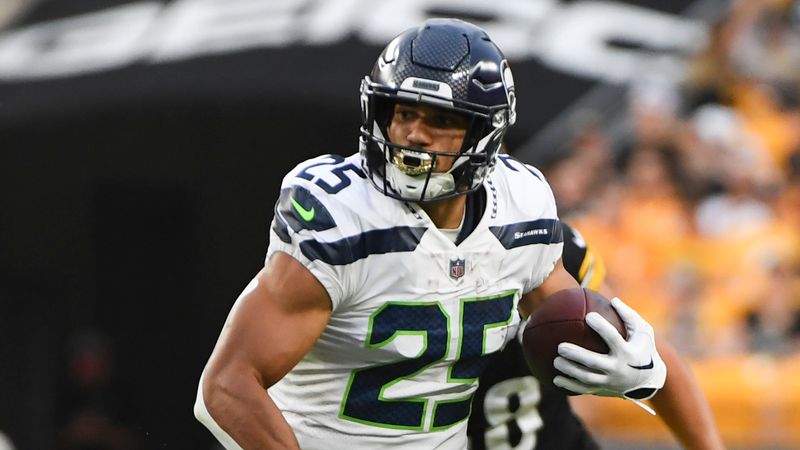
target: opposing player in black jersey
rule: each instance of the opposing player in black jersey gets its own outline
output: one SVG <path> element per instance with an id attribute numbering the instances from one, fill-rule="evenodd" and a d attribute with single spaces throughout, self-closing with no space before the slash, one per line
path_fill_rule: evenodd
<path id="1" fill-rule="evenodd" d="M 531 373 L 525 362 L 519 340 L 512 340 L 502 352 L 496 355 L 480 379 L 480 384 L 474 398 L 468 428 L 471 450 L 523 449 L 528 450 L 597 450 L 601 448 L 571 408 L 567 397 L 559 391 L 551 389 L 542 389 L 539 382 Z M 603 292 L 606 296 L 610 295 L 604 283 L 606 271 L 603 260 L 592 251 L 578 231 L 562 222 L 564 241 L 562 260 L 564 267 L 585 288 Z M 687 424 L 687 418 L 676 417 L 654 404 L 662 418 L 685 447 L 691 449 L 703 449 L 722 448 L 721 439 L 717 431 L 707 404 L 700 394 L 686 400 L 694 403 L 698 414 L 698 424 Z M 664 352 L 664 344 L 660 342 L 659 350 L 664 357 L 670 370 L 685 370 L 670 347 Z"/>

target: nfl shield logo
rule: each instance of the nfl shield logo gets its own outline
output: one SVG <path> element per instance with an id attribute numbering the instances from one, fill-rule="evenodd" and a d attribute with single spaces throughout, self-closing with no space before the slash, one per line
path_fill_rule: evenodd
<path id="1" fill-rule="evenodd" d="M 465 272 L 465 259 L 460 259 L 456 258 L 450 260 L 450 271 L 449 276 L 455 280 L 457 280 L 464 276 Z"/>

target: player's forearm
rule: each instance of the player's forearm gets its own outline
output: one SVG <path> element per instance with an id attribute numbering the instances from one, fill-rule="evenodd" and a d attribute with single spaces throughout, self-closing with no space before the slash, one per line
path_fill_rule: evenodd
<path id="1" fill-rule="evenodd" d="M 657 348 L 667 367 L 667 376 L 665 385 L 651 400 L 652 405 L 664 422 L 683 446 L 689 450 L 716 450 L 724 448 L 710 408 L 696 380 L 688 367 L 669 343 L 657 339 Z"/>
<path id="2" fill-rule="evenodd" d="M 284 449 L 300 449 L 297 441 L 291 429 L 278 408 L 254 376 L 233 374 L 215 376 L 204 374 L 195 407 L 195 415 L 215 436 L 228 450 L 238 450 L 242 448 L 249 450 Z M 206 415 L 199 410 L 205 407 Z"/>

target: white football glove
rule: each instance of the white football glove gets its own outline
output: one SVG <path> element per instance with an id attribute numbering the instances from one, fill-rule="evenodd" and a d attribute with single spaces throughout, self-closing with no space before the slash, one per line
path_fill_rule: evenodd
<path id="1" fill-rule="evenodd" d="M 567 376 L 556 376 L 552 382 L 557 386 L 581 394 L 621 397 L 632 400 L 653 414 L 652 410 L 639 401 L 649 399 L 664 385 L 666 378 L 666 367 L 656 349 L 653 327 L 631 308 L 616 297 L 610 301 L 625 324 L 628 337 L 627 342 L 612 324 L 595 311 L 587 314 L 586 321 L 606 342 L 610 350 L 608 354 L 596 353 L 573 344 L 564 342 L 558 345 L 559 356 L 554 359 L 554 367 Z"/>

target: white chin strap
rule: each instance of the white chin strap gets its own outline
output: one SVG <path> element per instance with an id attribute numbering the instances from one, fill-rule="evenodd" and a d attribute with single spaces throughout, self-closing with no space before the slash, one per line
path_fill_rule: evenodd
<path id="1" fill-rule="evenodd" d="M 428 200 L 436 198 L 440 196 L 451 194 L 455 189 L 455 182 L 452 173 L 432 173 L 425 190 L 426 175 L 411 176 L 404 173 L 393 164 L 388 163 L 386 177 L 391 186 L 403 197 L 411 199 Z M 424 197 L 421 196 L 425 188 Z"/>

